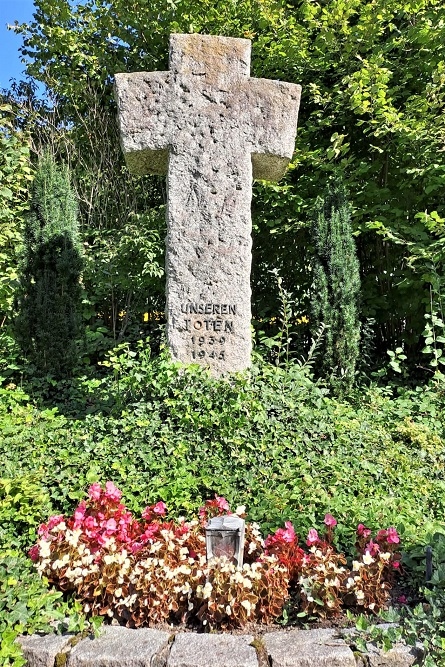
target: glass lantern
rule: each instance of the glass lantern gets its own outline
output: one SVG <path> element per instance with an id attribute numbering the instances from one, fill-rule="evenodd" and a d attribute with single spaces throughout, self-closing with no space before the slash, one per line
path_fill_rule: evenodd
<path id="1" fill-rule="evenodd" d="M 239 567 L 242 567 L 243 563 L 245 521 L 236 515 L 227 515 L 211 518 L 206 527 L 206 545 L 207 561 L 224 557 Z"/>

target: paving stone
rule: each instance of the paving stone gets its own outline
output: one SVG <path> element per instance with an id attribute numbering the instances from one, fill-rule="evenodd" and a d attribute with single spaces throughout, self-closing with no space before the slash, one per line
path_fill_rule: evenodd
<path id="1" fill-rule="evenodd" d="M 150 629 L 142 629 L 134 630 L 119 626 L 105 626 L 99 637 L 84 639 L 73 648 L 68 658 L 68 667 L 165 667 L 170 635 L 166 632 Z"/>
<path id="2" fill-rule="evenodd" d="M 63 654 L 70 649 L 71 643 L 73 639 L 73 635 L 63 635 L 49 634 L 47 635 L 36 635 L 22 636 L 18 637 L 16 641 L 20 644 L 29 667 L 54 667 L 57 656 Z"/>
<path id="3" fill-rule="evenodd" d="M 343 639 L 338 638 L 336 631 L 328 629 L 324 630 L 296 630 L 285 633 L 279 632 L 268 633 L 264 635 L 264 643 L 271 662 L 272 667 L 357 667 L 354 655 Z"/>
<path id="4" fill-rule="evenodd" d="M 370 667 L 410 667 L 414 665 L 419 656 L 420 653 L 418 649 L 400 644 L 396 645 L 388 651 L 384 652 L 372 644 L 368 644 L 367 647 L 368 652 L 365 657 L 367 661 L 364 663 Z"/>
<path id="5" fill-rule="evenodd" d="M 178 633 L 175 638 L 168 660 L 167 667 L 258 667 L 258 661 L 255 648 L 251 645 L 254 639 L 252 635 L 241 635 Z"/>

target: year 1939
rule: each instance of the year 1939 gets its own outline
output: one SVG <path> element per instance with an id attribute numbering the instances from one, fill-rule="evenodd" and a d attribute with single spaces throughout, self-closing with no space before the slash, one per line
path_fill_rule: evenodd
<path id="1" fill-rule="evenodd" d="M 218 337 L 213 336 L 209 336 L 207 340 L 205 336 L 192 336 L 192 344 L 201 346 L 207 343 L 209 345 L 216 345 L 214 344 L 224 345 L 226 341 L 224 336 Z"/>

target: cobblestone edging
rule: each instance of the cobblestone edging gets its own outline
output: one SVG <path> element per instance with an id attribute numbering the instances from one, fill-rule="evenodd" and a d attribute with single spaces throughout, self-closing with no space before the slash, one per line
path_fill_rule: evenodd
<path id="1" fill-rule="evenodd" d="M 403 645 L 396 646 L 387 653 L 382 653 L 374 645 L 368 645 L 368 653 L 356 655 L 335 630 L 307 630 L 271 631 L 257 638 L 252 635 L 204 634 L 179 632 L 173 633 L 152 629 L 133 630 L 118 626 L 104 626 L 98 638 L 79 639 L 73 635 L 22 636 L 19 640 L 29 667 L 410 667 L 419 663 L 419 652 Z"/>

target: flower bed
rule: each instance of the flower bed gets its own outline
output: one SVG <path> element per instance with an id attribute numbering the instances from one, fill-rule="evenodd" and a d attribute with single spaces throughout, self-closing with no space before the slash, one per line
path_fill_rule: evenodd
<path id="1" fill-rule="evenodd" d="M 97 483 L 90 487 L 87 500 L 81 502 L 72 517 L 54 516 L 38 529 L 39 540 L 29 553 L 39 572 L 60 589 L 73 592 L 87 613 L 113 618 L 130 627 L 141 627 L 160 622 L 201 624 L 214 628 L 237 628 L 249 622 L 270 623 L 279 618 L 290 594 L 300 616 L 336 617 L 345 608 L 376 612 L 386 606 L 395 574 L 400 566 L 399 537 L 395 528 L 379 530 L 373 539 L 370 530 L 361 524 L 357 527 L 356 557 L 349 568 L 344 555 L 336 552 L 333 543 L 333 532 L 337 522 L 330 513 L 325 516 L 325 533 L 321 537 L 314 528 L 309 531 L 304 547 L 300 545 L 291 521 L 263 541 L 257 524 L 246 523 L 244 565 L 240 569 L 226 558 L 207 563 L 205 547 L 205 525 L 212 516 L 231 513 L 227 501 L 220 497 L 207 501 L 199 513 L 199 520 L 167 521 L 167 508 L 162 501 L 145 509 L 140 520 L 136 520 L 121 501 L 121 493 L 112 482 L 107 482 L 104 489 Z M 240 506 L 235 513 L 243 517 L 245 508 Z"/>

